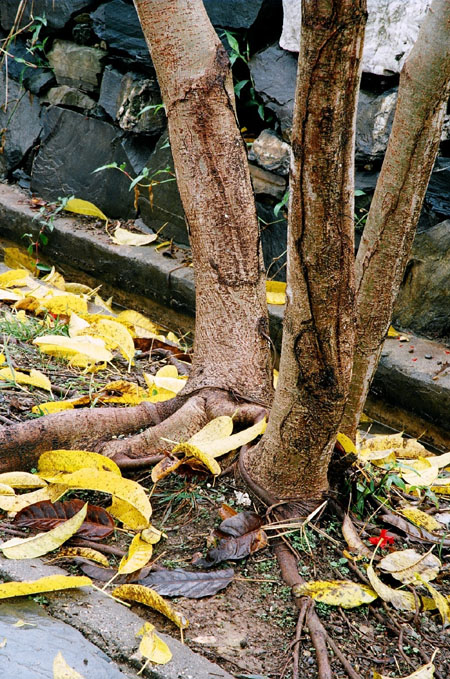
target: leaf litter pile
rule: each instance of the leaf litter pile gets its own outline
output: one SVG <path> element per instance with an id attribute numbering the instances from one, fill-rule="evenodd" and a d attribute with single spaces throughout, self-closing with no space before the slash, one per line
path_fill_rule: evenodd
<path id="1" fill-rule="evenodd" d="M 265 421 L 236 432 L 232 418 L 221 415 L 186 441 L 181 441 L 151 468 L 123 473 L 113 461 L 92 451 L 56 450 L 43 452 L 35 470 L 0 473 L 0 553 L 7 559 L 41 558 L 67 567 L 71 575 L 0 584 L 0 598 L 42 594 L 70 588 L 93 587 L 138 610 L 147 621 L 135 634 L 143 665 L 171 663 L 171 649 L 158 635 L 158 630 L 179 634 L 188 644 L 243 679 L 317 677 L 316 655 L 307 631 L 309 607 L 314 606 L 332 652 L 331 664 L 334 677 L 424 679 L 450 677 L 450 570 L 447 558 L 450 546 L 450 453 L 427 450 L 420 442 L 400 434 L 382 435 L 360 434 L 356 446 L 339 434 L 336 451 L 354 460 L 341 488 L 335 489 L 319 520 L 315 514 L 299 522 L 270 522 L 260 504 L 254 506 L 234 469 L 238 450 L 264 433 Z M 0 280 L 0 422 L 2 426 L 66 409 L 105 406 L 118 408 L 173 398 L 183 387 L 189 374 L 189 345 L 182 339 L 134 310 L 117 311 L 93 289 L 66 281 L 55 270 L 38 280 L 31 260 L 18 250 L 7 248 Z M 270 545 L 283 543 L 298 559 L 299 580 L 291 589 L 282 580 Z M 55 658 L 55 677 L 66 664 L 62 656 Z"/>

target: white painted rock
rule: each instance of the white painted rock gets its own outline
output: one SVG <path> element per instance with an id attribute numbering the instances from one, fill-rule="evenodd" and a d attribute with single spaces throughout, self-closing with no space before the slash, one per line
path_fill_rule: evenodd
<path id="1" fill-rule="evenodd" d="M 368 0 L 368 21 L 366 27 L 365 44 L 363 58 L 363 71 L 381 75 L 389 75 L 400 72 L 404 62 L 417 37 L 420 25 L 431 3 L 431 0 Z M 301 9 L 301 0 L 283 0 L 284 19 L 280 45 L 284 50 L 298 52 L 300 41 Z"/>

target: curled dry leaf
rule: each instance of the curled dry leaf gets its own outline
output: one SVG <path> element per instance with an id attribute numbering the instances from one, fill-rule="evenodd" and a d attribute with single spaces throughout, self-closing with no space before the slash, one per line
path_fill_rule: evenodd
<path id="1" fill-rule="evenodd" d="M 407 676 L 398 679 L 433 679 L 434 675 L 435 668 L 434 663 L 430 662 L 425 665 L 421 667 L 417 670 Z M 375 671 L 373 673 L 373 679 L 392 679 Z"/>
<path id="2" fill-rule="evenodd" d="M 238 537 L 228 537 L 219 540 L 217 546 L 209 550 L 205 558 L 199 556 L 193 558 L 192 562 L 195 566 L 200 567 L 209 568 L 220 562 L 228 560 L 239 560 L 262 549 L 267 546 L 267 535 L 263 530 L 259 529 Z"/>
<path id="3" fill-rule="evenodd" d="M 109 562 L 105 555 L 94 549 L 85 547 L 61 547 L 58 553 L 55 558 L 67 558 L 80 557 L 84 559 L 88 559 L 96 562 L 100 564 L 106 568 L 109 568 Z"/>
<path id="4" fill-rule="evenodd" d="M 144 657 L 154 663 L 159 664 L 166 664 L 171 660 L 172 654 L 168 646 L 154 631 L 154 626 L 150 623 L 146 622 L 142 627 L 137 634 L 137 636 L 143 636 L 139 646 L 139 650 Z"/>
<path id="5" fill-rule="evenodd" d="M 153 242 L 157 239 L 157 234 L 147 234 L 147 235 L 131 232 L 118 226 L 114 231 L 114 235 L 110 237 L 113 242 L 119 245 L 138 246 L 144 246 L 149 244 Z"/>
<path id="6" fill-rule="evenodd" d="M 83 508 L 84 502 L 78 498 L 63 502 L 41 501 L 27 507 L 18 512 L 14 519 L 14 524 L 21 527 L 27 527 L 42 531 L 48 531 L 66 521 L 72 517 Z M 113 533 L 115 526 L 113 519 L 103 508 L 95 505 L 88 504 L 86 518 L 76 533 L 77 536 L 94 540 L 102 540 Z"/>
<path id="7" fill-rule="evenodd" d="M 450 624 L 450 604 L 448 599 L 444 596 L 435 588 L 426 581 L 422 574 L 416 578 L 427 588 L 431 595 L 441 616 L 444 628 Z"/>
<path id="8" fill-rule="evenodd" d="M 181 629 L 187 628 L 189 623 L 185 617 L 177 611 L 155 591 L 142 585 L 128 584 L 118 586 L 113 590 L 112 594 L 119 598 L 138 602 L 148 606 L 164 615 Z"/>
<path id="9" fill-rule="evenodd" d="M 142 569 L 148 562 L 151 558 L 153 550 L 152 544 L 142 539 L 141 535 L 137 533 L 134 537 L 129 547 L 128 554 L 122 558 L 118 568 L 118 574 L 129 574 Z"/>
<path id="10" fill-rule="evenodd" d="M 83 576 L 74 576 L 50 575 L 34 581 L 14 582 L 0 583 L 0 599 L 13 598 L 11 597 L 26 596 L 46 592 L 55 591 L 92 585 L 90 578 Z"/>
<path id="11" fill-rule="evenodd" d="M 382 516 L 382 520 L 396 527 L 406 533 L 410 539 L 423 542 L 428 542 L 434 544 L 440 544 L 444 546 L 450 546 L 450 539 L 444 539 L 430 533 L 426 530 L 412 524 L 401 516 L 396 515 L 391 512 L 385 512 Z"/>
<path id="12" fill-rule="evenodd" d="M 53 679 L 84 679 L 84 676 L 79 673 L 68 665 L 61 653 L 60 651 L 54 659 L 53 666 Z"/>
<path id="13" fill-rule="evenodd" d="M 380 569 L 391 574 L 396 579 L 405 584 L 408 584 L 417 582 L 416 576 L 419 574 L 424 581 L 428 581 L 434 579 L 438 574 L 441 567 L 441 562 L 435 555 L 429 552 L 425 554 L 421 554 L 412 549 L 392 552 L 383 558 L 378 565 Z"/>
<path id="14" fill-rule="evenodd" d="M 263 522 L 262 518 L 259 515 L 252 511 L 242 511 L 224 519 L 219 526 L 220 533 L 234 537 L 239 537 L 256 530 L 262 526 Z"/>
<path id="15" fill-rule="evenodd" d="M 11 472 L 5 472 L 0 474 L 0 483 L 5 484 L 13 488 L 28 489 L 45 487 L 48 484 L 36 474 L 32 474 L 27 472 L 15 471 Z"/>
<path id="16" fill-rule="evenodd" d="M 350 551 L 351 552 L 371 558 L 373 553 L 363 542 L 359 536 L 355 527 L 348 514 L 345 514 L 342 526 L 342 532 Z"/>
<path id="17" fill-rule="evenodd" d="M 14 559 L 27 559 L 39 557 L 57 548 L 76 533 L 81 526 L 85 519 L 87 511 L 87 502 L 78 513 L 48 532 L 27 538 L 14 538 L 0 545 L 0 549 L 7 558 Z"/>
<path id="18" fill-rule="evenodd" d="M 410 592 L 398 589 L 394 589 L 384 584 L 376 574 L 372 566 L 368 566 L 367 573 L 370 583 L 375 591 L 382 600 L 392 604 L 396 609 L 400 610 L 415 611 L 422 603 L 424 610 L 433 610 L 436 606 L 433 600 L 426 597 L 416 597 Z"/>
<path id="19" fill-rule="evenodd" d="M 140 584 L 150 587 L 163 596 L 183 596 L 189 598 L 199 598 L 207 596 L 212 596 L 229 585 L 232 581 L 234 577 L 234 573 L 233 569 L 229 569 L 204 572 L 192 572 L 179 568 L 171 570 L 164 569 L 153 571 L 143 578 L 139 579 Z"/>
<path id="20" fill-rule="evenodd" d="M 308 596 L 319 602 L 347 609 L 370 603 L 377 598 L 377 594 L 371 587 L 348 581 L 336 581 L 314 581 L 295 585 L 292 589 L 293 595 L 297 597 Z"/>

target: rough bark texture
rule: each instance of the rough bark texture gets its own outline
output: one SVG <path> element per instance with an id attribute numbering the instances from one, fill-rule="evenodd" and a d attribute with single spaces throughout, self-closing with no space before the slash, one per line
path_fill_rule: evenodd
<path id="1" fill-rule="evenodd" d="M 185 394 L 204 387 L 218 387 L 255 402 L 269 405 L 272 395 L 270 357 L 268 338 L 268 318 L 258 225 L 245 148 L 235 117 L 233 86 L 228 56 L 212 26 L 200 0 L 134 0 L 156 70 L 168 118 L 170 139 L 179 189 L 188 225 L 195 269 L 196 295 L 196 326 L 193 369 Z"/>
<path id="2" fill-rule="evenodd" d="M 420 30 L 416 43 L 402 69 L 395 116 L 388 146 L 356 260 L 356 293 L 357 323 L 354 365 L 350 393 L 341 429 L 350 436 L 354 437 L 390 322 L 393 307 L 410 253 L 418 219 L 438 149 L 445 108 L 449 95 L 450 71 L 450 4 L 448 0 L 434 0 Z"/>
<path id="3" fill-rule="evenodd" d="M 246 463 L 251 476 L 262 486 L 283 498 L 295 496 L 318 501 L 328 486 L 327 470 L 336 434 L 342 415 L 350 382 L 353 354 L 354 317 L 353 302 L 353 179 L 355 114 L 366 13 L 365 0 L 308 0 L 303 3 L 302 34 L 293 129 L 288 238 L 287 303 L 285 316 L 279 380 L 267 430 L 261 442 L 247 457 Z"/>

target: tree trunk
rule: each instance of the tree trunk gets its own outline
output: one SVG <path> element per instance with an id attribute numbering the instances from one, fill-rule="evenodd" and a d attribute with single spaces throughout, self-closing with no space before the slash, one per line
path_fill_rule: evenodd
<path id="1" fill-rule="evenodd" d="M 365 0 L 306 0 L 302 4 L 302 31 L 292 139 L 291 186 L 288 232 L 287 304 L 285 314 L 279 380 L 267 430 L 260 444 L 251 451 L 244 462 L 251 477 L 276 497 L 300 497 L 305 500 L 319 500 L 328 486 L 327 471 L 332 450 L 348 393 L 352 368 L 354 327 L 353 288 L 354 255 L 353 244 L 353 200 L 355 119 L 366 11 Z"/>
<path id="2" fill-rule="evenodd" d="M 193 370 L 184 394 L 206 387 L 220 388 L 240 397 L 266 405 L 270 404 L 273 395 L 268 334 L 268 318 L 259 231 L 245 148 L 236 120 L 233 85 L 228 56 L 210 22 L 201 0 L 134 0 L 157 74 L 168 119 L 171 146 L 179 189 L 188 225 L 195 269 L 196 297 L 196 323 Z"/>
<path id="3" fill-rule="evenodd" d="M 439 144 L 446 104 L 449 96 L 450 68 L 450 4 L 448 0 L 434 0 L 420 30 L 416 43 L 402 69 L 396 110 L 386 154 L 369 213 L 356 261 L 356 295 L 357 321 L 354 364 L 350 393 L 341 429 L 353 439 L 361 415 L 389 325 L 394 304 L 411 250 L 417 224 Z"/>

